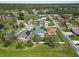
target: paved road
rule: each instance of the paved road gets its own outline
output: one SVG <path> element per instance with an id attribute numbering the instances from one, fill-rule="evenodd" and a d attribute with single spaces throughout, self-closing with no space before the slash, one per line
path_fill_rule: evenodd
<path id="1" fill-rule="evenodd" d="M 72 47 L 79 57 L 79 47 L 75 45 L 75 43 L 66 35 L 65 34 L 59 25 L 53 20 L 52 20 L 55 25 L 61 33 L 62 34 L 64 38 L 66 38 L 67 41 Z M 53 18 L 49 15 L 48 15 L 51 20 Z"/>

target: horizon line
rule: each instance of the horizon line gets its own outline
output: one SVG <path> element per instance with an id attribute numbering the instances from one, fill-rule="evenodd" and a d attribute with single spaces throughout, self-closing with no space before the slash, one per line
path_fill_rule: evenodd
<path id="1" fill-rule="evenodd" d="M 63 3 L 67 4 L 65 3 L 71 3 L 76 4 L 74 3 L 79 3 L 79 1 L 0 1 L 0 3 L 21 3 L 34 4 L 40 4 L 44 3 L 42 4 L 46 3 L 50 3 L 55 4 L 59 3 L 60 4 L 65 4 Z"/>

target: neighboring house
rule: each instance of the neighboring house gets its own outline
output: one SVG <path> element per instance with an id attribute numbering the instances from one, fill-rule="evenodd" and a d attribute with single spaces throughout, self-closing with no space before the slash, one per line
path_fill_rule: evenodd
<path id="1" fill-rule="evenodd" d="M 41 25 L 43 22 L 43 20 L 41 18 L 39 19 L 38 20 L 38 21 Z"/>
<path id="2" fill-rule="evenodd" d="M 46 20 L 46 17 L 43 16 L 42 19 L 43 21 Z"/>
<path id="3" fill-rule="evenodd" d="M 66 27 L 69 29 L 77 27 L 75 26 L 77 25 L 73 25 L 69 23 L 66 23 Z"/>
<path id="4" fill-rule="evenodd" d="M 44 25 L 47 30 L 49 22 L 50 21 L 45 21 L 45 24 Z"/>
<path id="5" fill-rule="evenodd" d="M 44 31 L 38 27 L 35 28 L 35 33 L 41 37 L 44 37 Z"/>
<path id="6" fill-rule="evenodd" d="M 16 16 L 9 16 L 6 18 L 16 18 Z"/>
<path id="7" fill-rule="evenodd" d="M 42 24 L 45 22 L 46 18 L 47 17 L 42 17 L 38 19 L 38 21 L 41 25 Z"/>
<path id="8" fill-rule="evenodd" d="M 26 26 L 27 30 L 32 30 L 34 27 L 35 26 L 31 24 Z"/>
<path id="9" fill-rule="evenodd" d="M 17 20 L 17 23 L 18 25 L 25 22 L 24 20 Z"/>
<path id="10" fill-rule="evenodd" d="M 47 28 L 47 32 L 50 36 L 52 34 L 56 34 L 56 29 L 49 27 Z"/>
<path id="11" fill-rule="evenodd" d="M 62 18 L 59 14 L 58 19 L 62 19 Z"/>
<path id="12" fill-rule="evenodd" d="M 47 15 L 39 15 L 39 17 L 45 17 Z"/>
<path id="13" fill-rule="evenodd" d="M 77 36 L 79 36 L 79 27 L 75 27 L 75 28 L 70 29 L 73 34 Z"/>
<path id="14" fill-rule="evenodd" d="M 22 37 L 17 38 L 21 40 L 24 42 L 28 41 L 29 40 L 26 36 L 26 38 Z"/>
<path id="15" fill-rule="evenodd" d="M 0 16 L 0 19 L 2 19 L 2 16 Z"/>
<path id="16" fill-rule="evenodd" d="M 29 21 L 28 19 L 28 24 L 32 24 L 32 19 L 30 19 Z"/>

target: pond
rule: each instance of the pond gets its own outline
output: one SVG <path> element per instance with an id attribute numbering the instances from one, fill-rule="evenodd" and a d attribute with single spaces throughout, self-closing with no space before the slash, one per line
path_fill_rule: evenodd
<path id="1" fill-rule="evenodd" d="M 0 29 L 4 28 L 4 25 L 0 24 Z"/>

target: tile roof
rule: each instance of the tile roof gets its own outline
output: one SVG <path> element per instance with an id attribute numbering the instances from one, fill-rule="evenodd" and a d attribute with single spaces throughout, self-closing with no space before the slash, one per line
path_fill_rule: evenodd
<path id="1" fill-rule="evenodd" d="M 56 30 L 54 28 L 48 27 L 47 30 L 48 33 L 54 33 Z"/>

